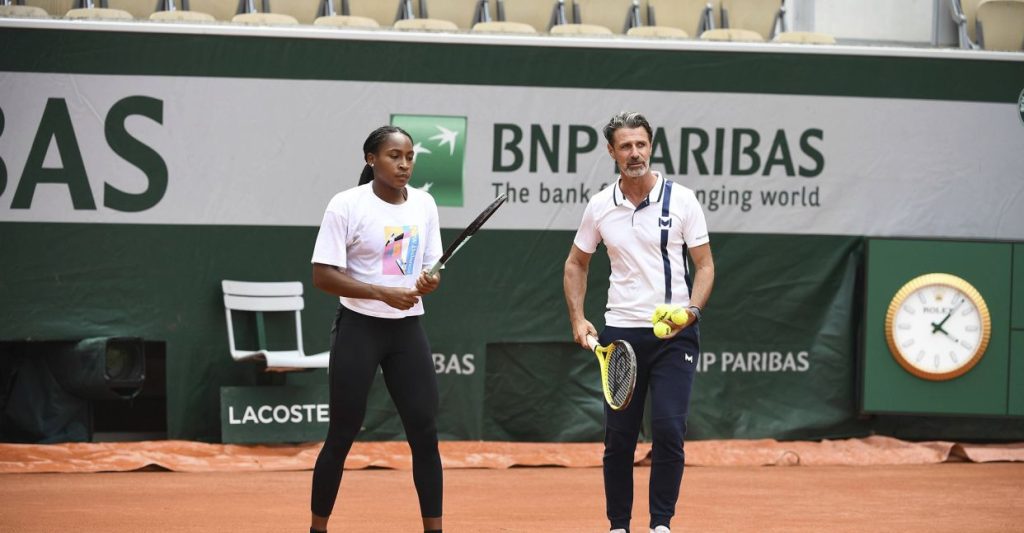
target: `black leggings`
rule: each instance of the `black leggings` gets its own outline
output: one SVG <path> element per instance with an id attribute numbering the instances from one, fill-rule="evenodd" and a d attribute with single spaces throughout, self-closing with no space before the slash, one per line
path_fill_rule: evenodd
<path id="1" fill-rule="evenodd" d="M 430 348 L 419 318 L 415 316 L 401 319 L 385 319 L 363 315 L 340 307 L 332 332 L 329 373 L 330 387 L 330 421 L 327 437 L 315 464 L 312 481 L 311 512 L 318 516 L 330 516 L 336 500 L 342 477 L 345 460 L 364 419 L 367 397 L 378 366 L 382 369 L 386 385 L 400 417 L 412 452 L 413 475 L 422 517 L 441 517 L 443 483 L 436 424 L 439 403 L 436 376 Z"/>

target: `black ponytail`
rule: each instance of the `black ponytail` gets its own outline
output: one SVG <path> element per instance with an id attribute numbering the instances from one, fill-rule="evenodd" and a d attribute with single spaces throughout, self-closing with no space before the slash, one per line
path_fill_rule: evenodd
<path id="1" fill-rule="evenodd" d="M 365 164 L 360 176 L 358 185 L 363 185 L 372 181 L 374 176 L 372 168 L 369 164 Z"/>
<path id="2" fill-rule="evenodd" d="M 400 133 L 406 136 L 412 144 L 412 138 L 410 134 L 403 129 L 399 127 L 391 125 L 386 125 L 376 129 L 368 136 L 363 145 L 364 161 L 368 154 L 376 154 L 380 146 L 387 137 L 394 133 Z M 360 174 L 359 185 L 363 185 L 372 181 L 374 176 L 372 167 L 367 163 Z"/>

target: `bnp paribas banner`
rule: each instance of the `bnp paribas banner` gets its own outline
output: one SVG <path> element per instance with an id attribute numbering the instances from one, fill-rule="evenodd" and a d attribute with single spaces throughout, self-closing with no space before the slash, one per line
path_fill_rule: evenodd
<path id="1" fill-rule="evenodd" d="M 371 129 L 390 122 L 412 134 L 416 156 L 413 184 L 436 196 L 444 227 L 462 227 L 494 196 L 508 192 L 510 202 L 489 225 L 506 229 L 575 229 L 586 201 L 615 178 L 601 129 L 610 116 L 623 108 L 644 111 L 654 126 L 652 167 L 697 192 L 715 232 L 863 235 L 1023 239 L 1024 233 L 1024 123 L 1015 93 L 1005 103 L 874 97 L 827 96 L 412 83 L 0 72 L 0 220 L 105 223 L 316 226 L 331 195 L 355 184 L 362 165 L 361 144 Z"/>
<path id="2" fill-rule="evenodd" d="M 302 330 L 307 352 L 325 352 L 338 300 L 311 286 L 309 260 L 318 225 L 330 197 L 357 184 L 367 133 L 389 123 L 410 132 L 417 160 L 411 184 L 435 196 L 447 243 L 497 194 L 510 195 L 481 236 L 463 250 L 439 290 L 427 297 L 424 324 L 430 338 L 441 403 L 438 425 L 442 438 L 480 440 L 601 440 L 604 431 L 593 355 L 572 343 L 562 292 L 562 265 L 587 201 L 616 178 L 601 127 L 619 110 L 641 110 L 654 124 L 652 167 L 695 191 L 708 217 L 718 277 L 701 324 L 702 343 L 689 425 L 691 438 L 815 438 L 863 434 L 878 428 L 857 419 L 855 384 L 864 312 L 862 300 L 863 236 L 1024 240 L 1024 55 L 976 51 L 794 46 L 683 41 L 362 32 L 307 27 L 287 28 L 3 20 L 0 27 L 0 341 L 137 335 L 165 348 L 168 437 L 242 442 L 317 439 L 324 432 L 326 371 L 288 374 L 281 381 L 295 389 L 263 391 L 272 381 L 256 366 L 230 358 L 221 280 L 303 281 Z M 402 424 L 380 379 L 370 394 L 361 438 L 401 438 Z M 609 275 L 607 254 L 597 253 L 591 264 L 585 315 L 601 326 Z"/>

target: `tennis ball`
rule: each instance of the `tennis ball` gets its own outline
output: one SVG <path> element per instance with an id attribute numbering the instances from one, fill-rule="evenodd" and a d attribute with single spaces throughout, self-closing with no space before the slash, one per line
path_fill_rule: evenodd
<path id="1" fill-rule="evenodd" d="M 656 324 L 664 320 L 671 310 L 671 306 L 664 304 L 660 304 L 656 306 L 656 307 L 652 315 L 651 320 L 652 324 Z"/>
<path id="2" fill-rule="evenodd" d="M 670 316 L 671 321 L 676 325 L 679 326 L 686 324 L 689 319 L 689 314 L 687 309 L 681 307 L 674 310 L 673 311 Z"/>
<path id="3" fill-rule="evenodd" d="M 653 327 L 654 335 L 659 338 L 664 338 L 668 336 L 671 332 L 671 327 L 667 323 L 658 321 Z"/>

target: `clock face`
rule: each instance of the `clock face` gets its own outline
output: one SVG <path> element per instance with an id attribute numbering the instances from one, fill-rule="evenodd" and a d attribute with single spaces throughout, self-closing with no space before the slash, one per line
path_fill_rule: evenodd
<path id="1" fill-rule="evenodd" d="M 928 380 L 946 380 L 955 378 L 967 372 L 976 365 L 983 355 L 989 341 L 991 322 L 987 306 L 978 291 L 965 280 L 949 274 L 927 274 L 911 280 L 898 291 L 891 301 L 886 317 L 885 330 L 888 344 L 896 361 L 911 374 Z"/>

